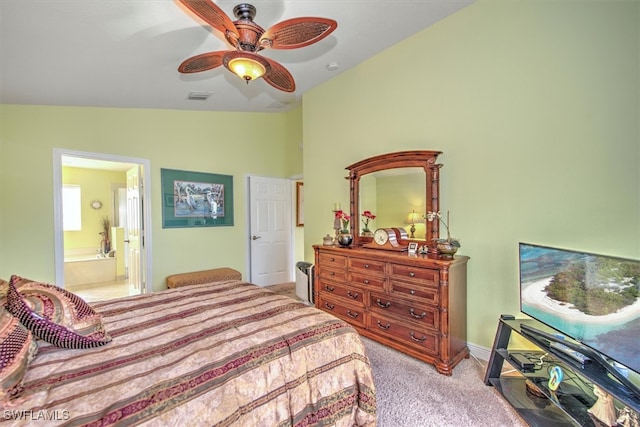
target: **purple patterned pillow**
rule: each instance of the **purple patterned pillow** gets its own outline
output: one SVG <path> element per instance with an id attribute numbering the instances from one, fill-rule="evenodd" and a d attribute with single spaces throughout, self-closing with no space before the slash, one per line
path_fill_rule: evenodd
<path id="1" fill-rule="evenodd" d="M 21 289 L 19 293 L 16 287 L 23 279 L 18 276 L 12 276 L 10 281 L 6 298 L 6 307 L 10 313 L 17 317 L 24 326 L 32 332 L 35 337 L 62 348 L 90 348 L 103 345 L 111 341 L 111 337 L 105 332 L 100 317 L 91 307 L 78 297 L 72 294 L 79 301 L 75 301 L 76 319 L 91 319 L 89 328 L 79 330 L 71 328 L 62 322 L 58 324 L 56 320 L 64 319 L 64 316 L 54 309 L 55 305 L 45 298 L 40 301 L 46 301 L 35 311 L 27 302 L 27 297 L 20 295 L 25 286 L 21 285 Z M 53 285 L 39 284 L 49 291 Z M 100 320 L 97 325 L 96 319 Z"/>
<path id="2" fill-rule="evenodd" d="M 0 402 L 6 403 L 21 392 L 23 379 L 26 373 L 29 364 L 35 356 L 37 352 L 37 346 L 30 331 L 25 328 L 19 321 L 5 309 L 0 307 Z"/>
<path id="3" fill-rule="evenodd" d="M 81 298 L 75 294 L 57 286 L 24 278 L 14 275 L 10 279 L 30 309 L 39 315 L 59 325 L 64 326 L 82 335 L 86 336 L 104 332 L 102 317 L 88 304 Z"/>

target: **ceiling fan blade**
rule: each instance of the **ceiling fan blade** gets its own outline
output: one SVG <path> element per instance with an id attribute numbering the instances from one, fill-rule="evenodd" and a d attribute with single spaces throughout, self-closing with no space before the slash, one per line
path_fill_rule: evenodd
<path id="1" fill-rule="evenodd" d="M 263 57 L 270 65 L 270 69 L 262 78 L 270 85 L 279 90 L 287 92 L 294 92 L 296 87 L 294 78 L 287 69 L 277 62 L 269 58 Z"/>
<path id="2" fill-rule="evenodd" d="M 223 55 L 228 51 L 217 51 L 215 52 L 210 52 L 197 55 L 189 58 L 182 62 L 178 68 L 178 71 L 182 73 L 196 73 L 216 68 L 223 64 Z"/>
<path id="3" fill-rule="evenodd" d="M 237 29 L 229 17 L 216 5 L 210 0 L 177 0 L 184 6 L 205 22 L 222 33 L 229 41 L 229 34 L 235 35 L 231 40 L 239 38 Z"/>
<path id="4" fill-rule="evenodd" d="M 303 17 L 286 20 L 278 23 L 269 28 L 260 38 L 259 45 L 263 48 L 269 47 L 275 49 L 291 49 L 303 47 L 318 42 L 333 32 L 337 27 L 337 22 L 331 19 L 312 17 Z"/>

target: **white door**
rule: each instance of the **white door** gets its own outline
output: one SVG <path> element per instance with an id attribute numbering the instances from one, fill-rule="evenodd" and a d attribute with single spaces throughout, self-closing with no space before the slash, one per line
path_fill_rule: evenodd
<path id="1" fill-rule="evenodd" d="M 129 294 L 134 295 L 142 293 L 144 280 L 143 276 L 144 272 L 141 247 L 144 243 L 143 241 L 141 187 L 141 182 L 140 165 L 127 170 L 127 189 L 126 187 L 127 199 L 126 228 L 128 237 L 126 241 L 127 253 Z"/>
<path id="2" fill-rule="evenodd" d="M 251 282 L 260 286 L 268 286 L 293 281 L 289 274 L 292 270 L 291 262 L 292 223 L 291 216 L 291 182 L 286 179 L 255 177 L 249 177 L 250 205 L 250 278 Z"/>

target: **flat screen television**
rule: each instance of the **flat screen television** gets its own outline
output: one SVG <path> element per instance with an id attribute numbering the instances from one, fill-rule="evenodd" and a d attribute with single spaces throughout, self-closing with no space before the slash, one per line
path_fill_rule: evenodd
<path id="1" fill-rule="evenodd" d="M 547 325 L 563 335 L 571 338 L 601 354 L 627 376 L 627 370 L 631 370 L 629 380 L 638 383 L 640 370 L 640 260 L 626 259 L 524 243 L 519 243 L 520 306 L 523 313 Z"/>

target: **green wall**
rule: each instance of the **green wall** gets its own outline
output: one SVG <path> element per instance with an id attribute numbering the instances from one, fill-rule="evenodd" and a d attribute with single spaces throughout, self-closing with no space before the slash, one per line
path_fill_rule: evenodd
<path id="1" fill-rule="evenodd" d="M 248 174 L 286 178 L 301 167 L 288 163 L 296 161 L 301 140 L 300 125 L 289 125 L 291 120 L 299 121 L 300 110 L 290 113 L 234 113 L 34 106 L 0 105 L 0 220 L 0 277 L 7 278 L 13 273 L 54 283 L 53 158 L 53 148 L 110 154 L 151 160 L 151 175 L 152 287 L 156 290 L 163 289 L 165 277 L 174 273 L 223 266 L 235 267 L 247 277 L 246 254 L 248 250 L 245 183 Z M 165 168 L 233 175 L 235 226 L 229 227 L 162 229 L 160 168 Z"/>
<path id="2" fill-rule="evenodd" d="M 468 267 L 468 338 L 473 343 L 490 348 L 500 313 L 519 313 L 517 243 L 523 241 L 640 259 L 639 88 L 639 3 L 635 1 L 574 2 L 570 1 L 479 1 L 304 95 L 303 103 L 304 169 L 306 178 L 307 206 L 305 234 L 308 260 L 312 256 L 310 246 L 332 229 L 331 207 L 334 201 L 348 202 L 347 165 L 371 156 L 387 152 L 420 149 L 441 150 L 441 210 L 451 210 L 452 234 L 462 240 L 460 253 L 471 257 Z"/>
<path id="3" fill-rule="evenodd" d="M 304 183 L 303 174 L 303 153 L 302 124 L 302 107 L 297 107 L 288 113 L 285 117 L 286 153 L 286 163 L 288 167 L 287 176 L 291 178 Z M 293 253 L 294 261 L 300 261 L 305 259 L 304 226 L 296 227 L 294 231 L 294 246 Z M 296 199 L 295 186 L 293 187 L 291 200 L 295 203 Z"/>

